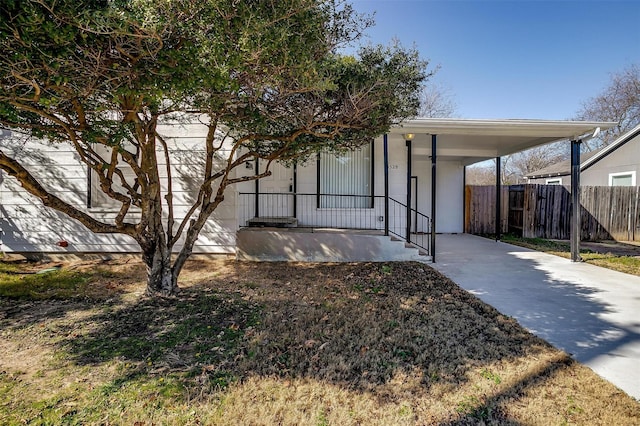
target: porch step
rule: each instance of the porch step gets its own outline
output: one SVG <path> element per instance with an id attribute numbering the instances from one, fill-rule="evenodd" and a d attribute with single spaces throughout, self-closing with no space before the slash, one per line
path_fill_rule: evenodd
<path id="1" fill-rule="evenodd" d="M 410 249 L 417 250 L 419 256 L 425 256 L 430 257 L 430 256 L 426 250 L 411 243 L 405 242 L 404 245 L 406 249 Z M 392 241 L 394 241 L 393 238 Z"/>
<path id="2" fill-rule="evenodd" d="M 298 224 L 298 219 L 293 217 L 258 217 L 247 220 L 249 227 L 260 227 L 283 228 L 296 228 Z"/>

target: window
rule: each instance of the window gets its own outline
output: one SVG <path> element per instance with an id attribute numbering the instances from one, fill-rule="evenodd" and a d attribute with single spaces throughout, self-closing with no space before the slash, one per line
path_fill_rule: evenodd
<path id="1" fill-rule="evenodd" d="M 555 178 L 551 179 L 546 179 L 546 182 L 544 182 L 548 185 L 561 185 L 562 183 L 562 178 Z"/>
<path id="2" fill-rule="evenodd" d="M 318 181 L 317 185 L 318 203 L 318 208 L 371 208 L 373 201 L 373 147 L 371 143 L 357 150 L 337 154 L 331 153 L 321 153 L 318 157 Z"/>
<path id="3" fill-rule="evenodd" d="M 636 186 L 636 180 L 635 171 L 628 171 L 630 172 L 609 173 L 609 186 Z"/>

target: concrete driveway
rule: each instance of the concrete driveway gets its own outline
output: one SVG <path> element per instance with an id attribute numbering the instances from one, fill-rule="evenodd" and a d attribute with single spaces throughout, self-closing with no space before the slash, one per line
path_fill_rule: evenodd
<path id="1" fill-rule="evenodd" d="M 467 234 L 453 235 L 438 235 L 436 242 L 436 263 L 432 265 L 459 285 L 505 314 L 515 318 L 530 331 L 570 354 L 576 359 L 635 398 L 640 400 L 640 277 L 613 271 L 584 263 L 573 263 L 567 259 Z"/>

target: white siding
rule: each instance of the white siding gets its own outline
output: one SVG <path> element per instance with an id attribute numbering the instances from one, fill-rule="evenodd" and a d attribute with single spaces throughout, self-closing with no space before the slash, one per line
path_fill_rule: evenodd
<path id="1" fill-rule="evenodd" d="M 378 219 L 385 214 L 383 198 L 377 198 L 373 208 L 318 208 L 315 196 L 317 192 L 317 165 L 315 157 L 298 166 L 297 179 L 297 193 L 306 195 L 299 195 L 297 202 L 297 219 L 302 226 L 307 225 L 312 222 L 318 226 L 328 226 L 349 228 L 356 227 L 375 228 L 382 229 L 385 224 Z M 448 233 L 463 232 L 464 205 L 463 200 L 463 167 L 460 162 L 447 159 L 437 161 L 437 232 Z M 400 135 L 389 135 L 389 193 L 391 198 L 402 204 L 406 204 L 407 183 L 407 149 Z M 425 152 L 425 147 L 414 146 L 414 156 L 411 174 L 418 177 L 418 211 L 431 217 L 431 178 L 430 145 Z M 374 195 L 380 197 L 384 196 L 384 164 L 383 137 L 374 141 Z M 254 181 L 238 185 L 238 191 L 252 194 L 242 196 L 239 200 L 239 224 L 244 226 L 245 220 L 252 218 L 255 186 Z M 397 233 L 404 235 L 406 210 L 396 210 L 395 214 Z M 240 173 L 249 175 L 255 173 L 250 169 L 241 169 Z M 394 217 L 394 211 L 390 211 L 390 216 Z"/>
<path id="2" fill-rule="evenodd" d="M 26 252 L 138 252 L 139 248 L 136 242 L 129 237 L 115 234 L 105 235 L 94 234 L 78 222 L 42 205 L 40 201 L 23 190 L 15 179 L 3 173 L 0 178 L 0 228 L 3 232 L 1 248 L 5 251 Z M 19 161 L 34 174 L 43 186 L 67 202 L 101 220 L 112 221 L 118 211 L 106 205 L 87 209 L 87 167 L 79 161 L 77 154 L 66 144 L 52 144 L 33 142 L 23 143 L 11 142 L 5 139 L 2 143 L 3 150 L 16 156 Z M 164 126 L 160 131 L 166 138 L 178 162 L 172 169 L 175 215 L 178 220 L 186 213 L 197 192 L 197 182 L 203 166 L 202 137 L 207 133 L 204 126 L 191 124 L 178 126 Z M 235 191 L 231 187 L 225 195 L 225 200 L 214 213 L 198 238 L 194 252 L 231 253 L 235 252 L 235 233 L 237 229 Z M 70 244 L 67 248 L 59 247 L 56 243 L 63 240 Z M 161 167 L 161 175 L 166 176 L 166 170 Z M 137 216 L 132 212 L 132 220 Z M 227 150 L 222 155 L 229 155 Z M 159 151 L 159 159 L 163 157 Z"/>
<path id="3" fill-rule="evenodd" d="M 635 172 L 636 177 L 640 175 L 640 134 L 601 159 L 592 166 L 582 171 L 580 180 L 581 186 L 609 186 L 609 174 Z"/>

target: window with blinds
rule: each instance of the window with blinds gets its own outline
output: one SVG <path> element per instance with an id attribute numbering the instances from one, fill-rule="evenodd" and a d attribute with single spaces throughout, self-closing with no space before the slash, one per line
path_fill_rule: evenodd
<path id="1" fill-rule="evenodd" d="M 368 144 L 357 150 L 340 153 L 321 153 L 318 158 L 318 208 L 371 208 L 373 203 L 373 153 L 372 144 Z"/>

